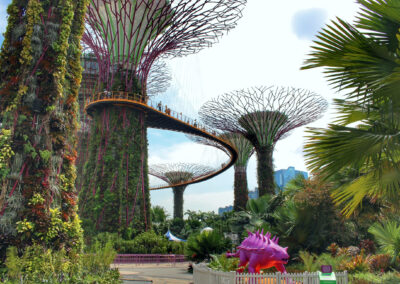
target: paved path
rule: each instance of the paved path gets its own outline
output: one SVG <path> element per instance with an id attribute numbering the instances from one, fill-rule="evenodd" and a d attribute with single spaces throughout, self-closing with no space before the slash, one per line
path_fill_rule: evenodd
<path id="1" fill-rule="evenodd" d="M 121 279 L 127 284 L 151 284 L 149 283 L 158 284 L 186 284 L 193 283 L 193 275 L 187 272 L 188 263 L 186 261 L 185 263 L 167 264 L 145 264 L 141 265 L 131 264 L 121 264 L 117 266 L 119 269 L 121 275 Z"/>

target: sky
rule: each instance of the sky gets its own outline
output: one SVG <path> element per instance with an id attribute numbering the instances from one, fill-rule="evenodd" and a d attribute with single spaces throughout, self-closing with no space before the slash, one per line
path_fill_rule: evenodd
<path id="1" fill-rule="evenodd" d="M 331 88 L 323 75 L 323 69 L 301 71 L 300 68 L 311 50 L 312 41 L 319 30 L 337 16 L 349 22 L 353 22 L 360 7 L 352 0 L 293 0 L 281 1 L 249 0 L 243 11 L 243 17 L 237 22 L 237 27 L 226 34 L 215 45 L 196 54 L 181 58 L 170 59 L 166 61 L 171 71 L 172 79 L 171 86 L 166 93 L 155 97 L 172 108 L 195 119 L 202 104 L 214 97 L 230 91 L 261 85 L 272 85 L 307 89 L 321 95 L 331 103 L 332 99 L 342 95 Z M 188 140 L 184 134 L 161 130 L 149 129 L 149 164 L 183 162 L 189 162 L 213 166 L 217 166 L 227 160 L 227 156 L 214 148 L 198 145 Z M 222 174 L 207 181 L 188 186 L 184 195 L 184 210 L 217 211 L 219 207 L 227 206 L 233 204 L 233 167 Z M 305 140 L 305 126 L 292 131 L 290 136 L 278 142 L 273 155 L 275 170 L 285 169 L 292 165 L 299 170 L 307 171 L 303 154 L 303 147 Z M 172 215 L 173 209 L 173 197 L 171 188 L 151 192 L 152 205 L 161 205 Z M 253 155 L 248 166 L 248 183 L 250 191 L 256 187 L 256 159 Z M 325 127 L 335 116 L 331 106 L 321 119 L 308 125 L 312 127 Z M 4 33 L 6 26 L 6 8 L 11 0 L 0 0 L 0 33 Z M 151 184 L 155 185 L 162 182 L 151 178 Z M 0 35 L 0 43 L 4 39 Z"/>

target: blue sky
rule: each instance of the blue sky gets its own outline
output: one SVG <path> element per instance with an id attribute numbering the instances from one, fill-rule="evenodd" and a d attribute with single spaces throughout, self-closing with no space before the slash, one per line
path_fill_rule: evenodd
<path id="1" fill-rule="evenodd" d="M 310 51 L 311 40 L 322 26 L 338 16 L 350 22 L 354 19 L 358 6 L 352 1 L 347 0 L 325 1 L 318 0 L 254 1 L 249 0 L 237 27 L 220 39 L 219 43 L 212 47 L 190 56 L 168 60 L 172 75 L 172 81 L 170 90 L 154 99 L 161 100 L 171 108 L 195 118 L 198 110 L 204 102 L 225 92 L 260 85 L 271 85 L 292 86 L 308 89 L 320 94 L 330 101 L 339 94 L 330 89 L 320 70 L 299 71 L 300 67 Z M 195 162 L 208 165 L 217 165 L 226 159 L 225 155 L 214 149 L 192 143 L 181 133 L 150 129 L 148 133 L 149 137 L 149 163 L 172 162 Z M 190 186 L 186 188 L 184 210 L 217 211 L 218 207 L 233 204 L 233 168 L 208 181 Z M 288 138 L 278 142 L 274 154 L 275 169 L 280 169 L 294 166 L 300 170 L 306 170 L 303 154 L 304 134 L 304 127 L 292 132 Z M 151 192 L 152 205 L 162 205 L 172 214 L 172 189 Z M 251 191 L 256 185 L 256 159 L 252 156 L 248 168 L 248 181 Z M 6 6 L 12 1 L 0 0 L 0 32 L 4 33 L 6 25 Z M 334 116 L 331 108 L 324 117 L 310 126 L 324 127 Z M 152 183 L 159 183 L 152 178 Z"/>

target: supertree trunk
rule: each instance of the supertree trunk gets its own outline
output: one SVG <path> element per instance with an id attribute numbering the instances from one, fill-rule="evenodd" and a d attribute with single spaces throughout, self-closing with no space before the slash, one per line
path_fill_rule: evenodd
<path id="1" fill-rule="evenodd" d="M 149 202 L 147 166 L 147 143 L 144 113 L 125 107 L 108 106 L 94 110 L 93 115 L 93 124 L 91 128 L 88 159 L 84 168 L 83 189 L 80 193 L 80 210 L 83 221 L 83 225 L 89 235 L 100 231 L 115 232 L 123 232 L 134 226 L 138 230 L 145 230 L 149 228 Z"/>
<path id="2" fill-rule="evenodd" d="M 273 167 L 273 147 L 269 146 L 264 147 L 256 147 L 255 149 L 257 157 L 257 177 L 259 188 L 259 195 L 260 197 L 266 194 L 275 194 L 274 170 Z"/>
<path id="3" fill-rule="evenodd" d="M 247 166 L 248 165 L 244 166 L 235 165 L 234 168 L 234 199 L 233 210 L 236 211 L 243 211 L 246 207 L 246 206 L 248 199 L 248 193 L 247 172 Z"/>
<path id="4" fill-rule="evenodd" d="M 83 21 L 87 4 L 85 0 L 43 1 L 34 0 L 20 1 L 13 0 L 8 9 L 9 17 L 7 30 L 0 57 L 0 82 L 2 133 L 1 153 L 8 155 L 1 162 L 0 225 L 1 244 L 7 243 L 6 238 L 13 244 L 24 247 L 34 243 L 53 248 L 79 249 L 82 244 L 82 237 L 79 219 L 76 213 L 76 194 L 74 183 L 76 175 L 74 164 L 76 156 L 76 101 L 81 78 L 80 55 L 80 39 L 84 29 Z"/>
<path id="5" fill-rule="evenodd" d="M 174 203 L 174 210 L 173 217 L 183 219 L 183 213 L 184 197 L 183 199 L 184 192 L 187 186 L 176 186 L 178 187 L 173 187 Z"/>
<path id="6" fill-rule="evenodd" d="M 233 211 L 241 211 L 245 209 L 248 199 L 247 167 L 250 158 L 254 152 L 254 148 L 250 142 L 240 133 L 229 132 L 222 133 L 218 136 L 223 139 L 229 143 L 237 150 L 238 156 L 234 166 L 234 200 Z M 228 155 L 229 155 L 225 148 L 221 147 L 221 145 L 210 140 L 201 137 L 190 135 L 188 138 L 198 143 L 205 145 L 211 146 L 219 149 L 223 151 Z"/>

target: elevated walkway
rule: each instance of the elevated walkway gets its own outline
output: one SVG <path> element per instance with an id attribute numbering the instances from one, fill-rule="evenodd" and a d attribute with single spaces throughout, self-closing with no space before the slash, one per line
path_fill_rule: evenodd
<path id="1" fill-rule="evenodd" d="M 125 92 L 117 92 L 105 91 L 93 95 L 86 101 L 85 108 L 86 112 L 90 115 L 96 108 L 111 104 L 111 105 L 127 107 L 133 108 L 146 113 L 146 126 L 152 128 L 181 132 L 187 134 L 200 136 L 216 142 L 226 149 L 229 154 L 229 161 L 223 164 L 213 172 L 207 174 L 196 178 L 189 181 L 177 184 L 157 186 L 149 189 L 151 190 L 155 190 L 173 187 L 177 186 L 193 184 L 207 180 L 229 169 L 235 162 L 237 158 L 237 151 L 228 142 L 218 137 L 215 131 L 182 114 L 172 110 L 160 103 L 156 103 L 138 94 L 133 94 Z"/>

